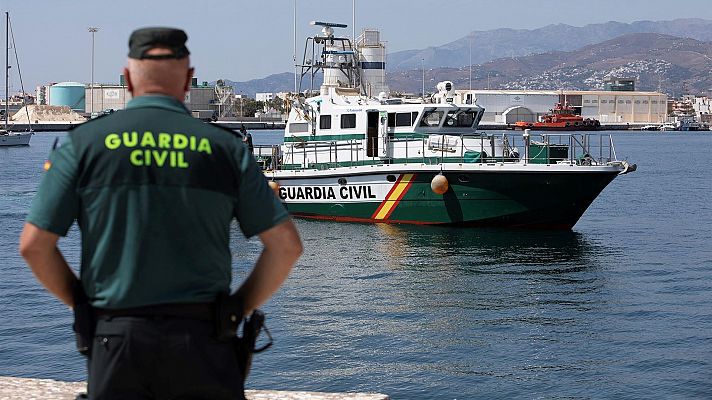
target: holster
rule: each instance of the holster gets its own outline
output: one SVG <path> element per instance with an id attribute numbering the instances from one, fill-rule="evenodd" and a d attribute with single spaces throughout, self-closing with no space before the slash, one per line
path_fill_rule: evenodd
<path id="1" fill-rule="evenodd" d="M 243 380 L 245 380 L 249 374 L 251 366 L 253 354 L 262 352 L 272 346 L 273 341 L 270 333 L 265 324 L 265 314 L 259 310 L 255 310 L 250 317 L 244 320 L 242 337 L 236 337 L 233 339 L 235 352 L 237 357 L 238 363 Z M 257 339 L 263 329 L 268 338 L 268 343 L 258 348 L 256 346 Z"/>
<path id="2" fill-rule="evenodd" d="M 72 292 L 74 301 L 74 316 L 73 331 L 75 332 L 76 346 L 79 353 L 88 357 L 91 352 L 91 346 L 93 341 L 96 325 L 93 309 L 89 302 L 86 294 L 80 281 L 76 280 L 72 288 Z"/>
<path id="3" fill-rule="evenodd" d="M 265 314 L 259 310 L 255 310 L 249 317 L 244 318 L 244 303 L 242 299 L 234 294 L 232 296 L 226 293 L 219 296 L 215 303 L 215 328 L 217 338 L 221 340 L 228 340 L 232 341 L 243 381 L 247 378 L 250 370 L 253 354 L 264 351 L 272 345 L 272 338 L 265 324 Z M 258 348 L 256 346 L 257 338 L 263 329 L 268 337 L 268 343 Z M 239 335 L 239 327 L 242 322 L 242 336 Z"/>

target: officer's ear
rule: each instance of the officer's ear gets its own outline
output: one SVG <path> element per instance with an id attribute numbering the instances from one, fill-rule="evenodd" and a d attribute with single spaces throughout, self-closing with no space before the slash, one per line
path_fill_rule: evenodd
<path id="1" fill-rule="evenodd" d="M 129 69 L 127 67 L 123 67 L 123 72 L 127 86 L 129 92 L 133 94 L 133 86 L 130 75 Z"/>
<path id="2" fill-rule="evenodd" d="M 186 82 L 185 83 L 184 90 L 186 93 L 190 91 L 191 84 L 193 75 L 194 75 L 194 68 L 192 67 L 188 69 Z"/>

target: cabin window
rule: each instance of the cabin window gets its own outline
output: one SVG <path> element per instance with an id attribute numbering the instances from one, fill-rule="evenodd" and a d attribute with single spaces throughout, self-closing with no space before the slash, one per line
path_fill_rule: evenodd
<path id="1" fill-rule="evenodd" d="M 356 114 L 342 114 L 341 117 L 341 128 L 343 129 L 347 129 L 356 128 Z"/>
<path id="2" fill-rule="evenodd" d="M 420 126 L 427 127 L 438 127 L 443 116 L 444 112 L 442 111 L 438 111 L 432 110 L 434 111 L 425 111 L 421 120 Z"/>
<path id="3" fill-rule="evenodd" d="M 589 104 L 590 102 L 590 100 L 586 99 L 588 100 L 584 100 L 585 105 L 586 104 Z"/>
<path id="4" fill-rule="evenodd" d="M 320 121 L 319 123 L 320 129 L 325 130 L 331 129 L 331 115 L 321 115 L 320 117 Z"/>
<path id="5" fill-rule="evenodd" d="M 396 120 L 395 113 L 388 113 L 388 127 L 392 128 L 396 126 Z"/>
<path id="6" fill-rule="evenodd" d="M 480 122 L 484 115 L 484 114 L 483 110 L 482 112 L 476 112 L 476 118 L 474 123 L 473 126 L 476 126 L 480 124 Z"/>
<path id="7" fill-rule="evenodd" d="M 412 123 L 415 123 L 417 121 L 418 113 L 419 112 L 415 111 L 411 113 L 412 115 Z"/>
<path id="8" fill-rule="evenodd" d="M 292 133 L 302 133 L 307 132 L 309 131 L 308 127 L 308 123 L 291 123 L 289 126 L 289 132 Z"/>
<path id="9" fill-rule="evenodd" d="M 445 127 L 472 127 L 476 117 L 477 113 L 471 110 L 461 110 L 457 111 L 449 111 L 445 121 Z"/>
<path id="10" fill-rule="evenodd" d="M 396 113 L 396 120 L 395 122 L 397 127 L 404 126 L 412 126 L 412 118 L 411 113 Z"/>

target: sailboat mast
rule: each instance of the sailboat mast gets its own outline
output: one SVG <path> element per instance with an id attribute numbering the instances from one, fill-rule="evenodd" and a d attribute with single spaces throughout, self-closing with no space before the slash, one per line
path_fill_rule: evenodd
<path id="1" fill-rule="evenodd" d="M 5 96 L 5 131 L 9 130 L 8 129 L 8 123 L 9 111 L 8 107 L 9 97 L 9 12 L 5 12 L 6 16 L 6 40 L 5 69 L 5 89 L 6 87 Z"/>

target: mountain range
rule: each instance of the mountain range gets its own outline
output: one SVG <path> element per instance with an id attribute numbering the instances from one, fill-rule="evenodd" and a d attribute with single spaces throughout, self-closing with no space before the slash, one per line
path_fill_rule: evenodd
<path id="1" fill-rule="evenodd" d="M 640 21 L 631 23 L 609 22 L 601 24 L 591 24 L 581 27 L 576 27 L 564 24 L 549 25 L 541 28 L 529 30 L 523 29 L 499 29 L 484 31 L 475 31 L 464 37 L 443 45 L 419 50 L 407 50 L 388 54 L 387 63 L 389 70 L 420 69 L 422 61 L 428 68 L 469 66 L 470 44 L 472 48 L 472 63 L 479 64 L 501 58 L 516 57 L 555 51 L 572 51 L 588 45 L 599 43 L 624 35 L 636 33 L 656 33 L 678 37 L 696 39 L 702 41 L 712 41 L 712 21 L 700 19 L 677 19 L 669 21 Z"/>
<path id="2" fill-rule="evenodd" d="M 610 77 L 636 77 L 636 91 L 661 91 L 668 94 L 695 93 L 709 93 L 712 89 L 712 42 L 707 42 L 652 33 L 633 33 L 568 52 L 555 51 L 521 57 L 500 58 L 472 67 L 472 88 L 538 90 L 570 89 L 575 90 L 600 90 L 604 88 L 604 79 Z M 469 88 L 469 66 L 457 68 L 435 68 L 426 71 L 426 92 L 441 80 L 452 80 L 456 88 Z M 391 90 L 419 93 L 422 85 L 422 71 L 418 70 L 392 71 L 387 77 Z"/>
<path id="3" fill-rule="evenodd" d="M 511 89 L 602 89 L 605 77 L 637 77 L 637 90 L 660 90 L 671 95 L 683 93 L 708 94 L 712 91 L 712 21 L 697 19 L 680 19 L 671 21 L 642 21 L 629 24 L 614 22 L 577 27 L 561 24 L 530 30 L 500 29 L 474 32 L 467 36 L 441 46 L 390 53 L 387 57 L 387 81 L 392 91 L 420 93 L 422 84 L 422 65 L 426 67 L 426 92 L 434 92 L 436 83 L 443 80 L 452 80 L 457 88 L 470 87 L 470 44 L 472 48 L 472 88 Z M 239 92 L 252 96 L 257 92 L 275 92 L 292 90 L 294 75 L 288 72 L 243 82 L 226 81 Z"/>

